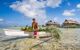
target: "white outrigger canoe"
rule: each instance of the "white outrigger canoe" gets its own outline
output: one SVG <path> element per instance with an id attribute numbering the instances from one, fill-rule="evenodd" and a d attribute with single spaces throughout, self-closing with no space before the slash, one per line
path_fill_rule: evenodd
<path id="1" fill-rule="evenodd" d="M 10 36 L 29 36 L 29 34 L 28 34 L 23 31 L 10 29 L 3 29 L 5 33 L 5 35 Z"/>
<path id="2" fill-rule="evenodd" d="M 30 36 L 34 34 L 32 32 L 28 33 L 30 32 L 25 32 L 20 30 L 8 29 L 3 29 L 5 33 L 5 35 L 10 36 Z M 45 32 L 38 32 L 38 34 L 40 37 L 49 36 L 50 36 L 50 34 Z"/>

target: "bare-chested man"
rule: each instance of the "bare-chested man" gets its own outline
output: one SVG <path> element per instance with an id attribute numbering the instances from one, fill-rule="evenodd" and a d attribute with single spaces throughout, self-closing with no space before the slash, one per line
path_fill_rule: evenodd
<path id="1" fill-rule="evenodd" d="M 35 38 L 39 38 L 38 33 L 38 23 L 37 23 L 35 18 L 33 18 L 32 21 L 32 27 L 34 31 L 34 35 L 33 33 L 34 37 Z"/>

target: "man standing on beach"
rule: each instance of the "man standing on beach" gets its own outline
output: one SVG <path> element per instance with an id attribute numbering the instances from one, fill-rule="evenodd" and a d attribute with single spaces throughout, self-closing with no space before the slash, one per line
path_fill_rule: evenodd
<path id="1" fill-rule="evenodd" d="M 34 35 L 33 33 L 34 37 L 35 38 L 39 38 L 38 33 L 38 23 L 37 23 L 35 18 L 33 18 L 32 21 L 32 27 L 34 31 Z"/>

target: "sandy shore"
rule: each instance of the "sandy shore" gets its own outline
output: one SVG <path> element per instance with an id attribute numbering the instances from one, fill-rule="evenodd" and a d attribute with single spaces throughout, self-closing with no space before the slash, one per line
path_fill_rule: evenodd
<path id="1" fill-rule="evenodd" d="M 37 44 L 42 42 L 43 40 L 42 41 L 40 40 L 29 38 L 30 39 L 24 38 L 26 39 L 21 39 L 13 41 L 1 42 L 0 43 L 0 50 L 80 50 L 80 45 L 66 44 L 58 42 L 52 42 L 52 39 L 39 45 L 35 46 Z M 33 46 L 35 47 L 32 47 Z"/>

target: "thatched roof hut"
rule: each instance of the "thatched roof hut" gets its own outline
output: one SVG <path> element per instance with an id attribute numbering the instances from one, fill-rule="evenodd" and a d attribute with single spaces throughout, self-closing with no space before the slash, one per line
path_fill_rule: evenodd
<path id="1" fill-rule="evenodd" d="M 55 26 L 59 27 L 60 25 L 56 22 L 51 20 L 47 22 L 46 25 L 47 26 Z"/>
<path id="2" fill-rule="evenodd" d="M 62 27 L 63 25 L 63 27 L 67 27 L 76 26 L 80 24 L 76 21 L 74 20 L 68 20 L 66 19 L 63 23 Z"/>
<path id="3" fill-rule="evenodd" d="M 71 24 L 71 23 L 76 24 L 79 22 L 72 20 L 65 20 L 64 23 Z"/>

